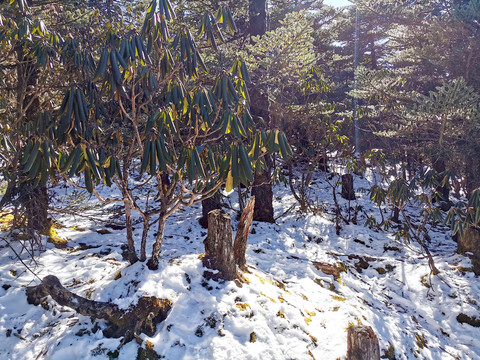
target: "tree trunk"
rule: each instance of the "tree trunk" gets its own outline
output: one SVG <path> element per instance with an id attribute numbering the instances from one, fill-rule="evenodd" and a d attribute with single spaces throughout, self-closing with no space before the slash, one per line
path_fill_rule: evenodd
<path id="1" fill-rule="evenodd" d="M 254 216 L 254 220 L 273 223 L 273 204 L 272 206 L 273 194 L 272 185 L 270 181 L 270 169 L 264 173 L 256 172 L 251 195 L 256 197 Z M 257 82 L 253 73 L 253 84 L 250 84 L 248 90 L 250 94 L 250 110 L 253 119 L 259 128 L 272 127 L 270 116 L 270 105 L 268 97 L 268 88 Z M 250 36 L 261 36 L 266 33 L 268 26 L 267 0 L 249 0 L 249 28 Z"/>
<path id="2" fill-rule="evenodd" d="M 342 176 L 342 184 L 341 195 L 344 199 L 349 200 L 355 200 L 356 198 L 353 185 L 353 178 L 352 174 L 345 174 L 343 175 Z"/>
<path id="3" fill-rule="evenodd" d="M 250 0 L 249 5 L 249 31 L 251 36 L 256 36 L 265 34 L 267 30 L 268 17 L 267 12 L 267 0 Z"/>
<path id="4" fill-rule="evenodd" d="M 476 188 L 480 187 L 480 160 L 478 156 L 480 150 L 479 146 L 472 145 L 472 149 L 469 150 L 465 157 L 466 165 L 465 175 L 466 191 L 468 199 L 472 193 Z"/>
<path id="5" fill-rule="evenodd" d="M 231 219 L 226 213 L 221 210 L 212 210 L 208 216 L 208 235 L 204 241 L 205 247 L 205 255 L 202 260 L 204 267 L 214 270 L 219 270 L 215 273 L 209 271 L 205 271 L 205 276 L 212 279 L 233 280 L 237 278 L 237 273 L 234 255 L 232 239 L 232 232 Z"/>
<path id="6" fill-rule="evenodd" d="M 19 124 L 34 123 L 40 107 L 40 102 L 37 95 L 32 94 L 38 83 L 38 67 L 35 59 L 30 57 L 24 53 L 23 49 L 20 45 L 16 50 L 17 54 L 17 115 Z M 20 202 L 25 210 L 25 214 L 29 230 L 40 233 L 45 231 L 48 224 L 48 204 L 47 179 L 42 177 L 40 183 L 35 185 L 37 179 L 29 180 L 21 169 L 23 167 L 18 167 L 17 171 L 21 172 L 20 181 L 16 184 Z"/>
<path id="7" fill-rule="evenodd" d="M 253 220 L 257 221 L 273 223 L 275 222 L 274 218 L 273 203 L 273 191 L 271 183 L 269 174 L 265 172 L 261 173 L 256 173 L 254 181 L 252 188 L 251 195 L 256 198 L 254 210 Z"/>
<path id="8" fill-rule="evenodd" d="M 143 222 L 143 226 L 141 243 L 140 256 L 140 261 L 142 261 L 142 262 L 146 260 L 146 242 L 150 226 L 149 222 L 149 218 L 150 217 L 145 214 L 144 213 Z"/>
<path id="9" fill-rule="evenodd" d="M 222 195 L 218 192 L 217 192 L 211 197 L 201 201 L 202 207 L 202 216 L 199 221 L 200 225 L 204 228 L 208 228 L 208 215 L 210 211 L 223 208 L 222 207 L 221 200 L 222 199 Z"/>
<path id="10" fill-rule="evenodd" d="M 45 232 L 45 231 L 48 226 L 48 203 L 49 198 L 48 196 L 46 179 L 43 179 L 36 187 L 33 180 L 26 180 L 18 185 L 19 199 L 25 209 L 25 213 L 27 221 L 27 225 L 29 229 L 39 233 Z"/>
<path id="11" fill-rule="evenodd" d="M 136 252 L 135 247 L 133 236 L 133 230 L 132 213 L 131 215 L 132 208 L 130 202 L 128 198 L 124 198 L 125 218 L 126 223 L 127 241 L 127 254 L 129 262 L 132 264 L 137 263 L 138 259 Z"/>
<path id="12" fill-rule="evenodd" d="M 161 248 L 163 244 L 164 231 L 167 217 L 162 212 L 159 216 L 157 233 L 155 242 L 153 246 L 152 253 L 151 257 L 147 263 L 147 267 L 151 270 L 157 270 L 158 268 L 160 254 Z"/>
<path id="13" fill-rule="evenodd" d="M 160 299 L 153 297 L 144 297 L 140 298 L 138 304 L 132 308 L 124 310 L 119 308 L 116 304 L 94 301 L 84 298 L 73 293 L 62 286 L 58 278 L 52 275 L 48 275 L 42 279 L 42 284 L 31 287 L 27 287 L 26 293 L 29 304 L 39 305 L 49 294 L 59 305 L 70 307 L 80 314 L 98 319 L 104 319 L 108 321 L 110 326 L 103 331 L 104 336 L 117 338 L 122 336 L 131 337 L 126 340 L 131 340 L 135 334 L 144 333 L 149 336 L 153 336 L 156 331 L 156 324 L 166 319 L 168 312 L 173 304 L 170 299 Z"/>
<path id="14" fill-rule="evenodd" d="M 457 252 L 461 254 L 466 255 L 470 252 L 469 257 L 471 258 L 473 270 L 476 275 L 480 275 L 480 231 L 477 229 L 469 227 L 464 228 L 462 234 L 457 236 L 458 245 Z"/>
<path id="15" fill-rule="evenodd" d="M 361 325 L 359 326 L 352 326 L 348 329 L 347 342 L 347 360 L 380 360 L 380 354 L 378 338 L 373 331 L 372 327 L 366 326 Z"/>
<path id="16" fill-rule="evenodd" d="M 234 253 L 235 263 L 242 269 L 244 269 L 246 265 L 246 257 L 245 255 L 248 238 L 252 224 L 255 201 L 255 197 L 251 197 L 248 201 L 241 215 L 234 243 Z"/>

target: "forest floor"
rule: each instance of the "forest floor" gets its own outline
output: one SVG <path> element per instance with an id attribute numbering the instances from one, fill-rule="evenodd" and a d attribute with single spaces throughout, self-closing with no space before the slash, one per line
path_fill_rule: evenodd
<path id="1" fill-rule="evenodd" d="M 370 325 L 379 338 L 381 353 L 392 359 L 480 359 L 480 328 L 457 321 L 458 314 L 480 317 L 480 281 L 471 271 L 471 260 L 456 253 L 456 246 L 448 229 L 440 226 L 433 229 L 429 246 L 440 274 L 430 277 L 427 261 L 418 244 L 396 241 L 392 236 L 363 226 L 369 215 L 379 216 L 378 211 L 369 200 L 366 189 L 371 186 L 367 179 L 355 178 L 357 200 L 350 203 L 351 208 L 359 207 L 358 225 L 344 223 L 338 237 L 335 232 L 331 187 L 322 179 L 326 174 L 318 173 L 310 187 L 310 195 L 324 211 L 322 215 L 302 214 L 288 188 L 281 184 L 274 189 L 275 224 L 254 222 L 247 249 L 248 272 L 244 274 L 248 281 L 240 288 L 233 282 L 220 283 L 203 278 L 204 269 L 199 257 L 204 251 L 203 241 L 207 232 L 197 223 L 202 211 L 199 205 L 178 211 L 168 219 L 159 270 L 149 271 L 144 263 L 128 264 L 121 255 L 125 239 L 124 230 L 115 230 L 105 225 L 122 223 L 122 215 L 115 206 L 99 206 L 95 199 L 65 186 L 52 189 L 54 208 L 63 208 L 63 213 L 54 214 L 58 235 L 68 240 L 66 249 L 58 249 L 44 239 L 46 248 L 32 261 L 24 251 L 20 256 L 39 278 L 53 273 L 72 292 L 93 300 L 114 302 L 124 309 L 136 303 L 140 296 L 169 297 L 173 302 L 172 310 L 152 338 L 142 334 L 143 348 L 151 346 L 160 359 L 303 359 L 332 360 L 346 358 L 348 327 L 355 324 Z M 136 341 L 129 342 L 115 353 L 121 339 L 106 339 L 98 328 L 105 328 L 105 322 L 92 320 L 56 303 L 49 297 L 44 307 L 28 304 L 24 287 L 39 284 L 38 279 L 27 270 L 1 238 L 8 236 L 4 230 L 0 236 L 0 359 L 117 359 L 131 360 L 137 357 L 139 346 Z M 236 194 L 226 200 L 236 233 L 237 222 L 235 210 L 238 206 Z M 320 271 L 318 264 L 332 264 L 342 270 L 337 278 Z M 348 216 L 348 202 L 339 197 L 344 215 Z M 142 234 L 140 223 L 134 234 L 138 240 Z M 20 252 L 20 242 L 11 241 L 13 248 Z M 113 190 L 104 189 L 102 194 L 114 196 Z M 150 234 L 148 250 L 154 240 Z"/>

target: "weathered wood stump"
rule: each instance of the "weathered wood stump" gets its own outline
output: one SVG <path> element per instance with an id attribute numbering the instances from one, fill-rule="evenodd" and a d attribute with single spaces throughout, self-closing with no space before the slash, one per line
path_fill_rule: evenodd
<path id="1" fill-rule="evenodd" d="M 77 295 L 64 288 L 58 278 L 52 275 L 48 275 L 42 279 L 42 284 L 26 288 L 27 299 L 30 304 L 40 305 L 49 294 L 58 304 L 71 308 L 81 315 L 88 316 L 98 319 L 104 319 L 108 321 L 110 326 L 102 332 L 105 336 L 116 338 L 124 336 L 128 338 L 127 341 L 131 340 L 136 334 L 144 333 L 149 336 L 153 336 L 156 331 L 156 325 L 162 321 L 165 320 L 172 304 L 171 300 L 167 299 L 160 299 L 153 297 L 144 297 L 140 298 L 138 304 L 132 308 L 127 310 L 122 310 L 115 304 L 90 300 Z"/>
<path id="2" fill-rule="evenodd" d="M 380 360 L 380 352 L 378 339 L 373 330 L 370 326 L 357 325 L 359 326 L 352 326 L 348 329 L 347 340 L 347 360 Z"/>
<path id="3" fill-rule="evenodd" d="M 214 279 L 233 280 L 237 278 L 237 274 L 233 248 L 233 239 L 231 222 L 231 218 L 222 210 L 212 210 L 208 216 L 208 234 L 204 241 L 205 249 L 205 255 L 202 260 L 204 266 L 210 269 L 219 271 L 215 272 L 205 271 L 204 275 L 208 278 Z"/>
<path id="4" fill-rule="evenodd" d="M 462 232 L 462 234 L 457 237 L 458 244 L 457 247 L 457 252 L 464 255 L 468 252 L 474 255 L 468 255 L 471 259 L 473 268 L 475 275 L 480 275 L 480 231 L 476 229 L 468 227 L 470 228 L 465 228 Z"/>
<path id="5" fill-rule="evenodd" d="M 349 200 L 355 200 L 356 198 L 353 185 L 353 178 L 352 174 L 345 174 L 343 175 L 342 176 L 342 184 L 341 195 L 344 199 Z"/>
<path id="6" fill-rule="evenodd" d="M 221 194 L 217 192 L 211 197 L 201 201 L 202 207 L 202 216 L 199 220 L 200 225 L 204 228 L 208 228 L 208 213 L 213 210 L 220 209 L 222 208 L 221 199 L 222 201 L 222 196 Z"/>
<path id="7" fill-rule="evenodd" d="M 253 218 L 254 209 L 255 201 L 255 197 L 251 197 L 248 201 L 241 215 L 234 243 L 234 256 L 235 262 L 241 269 L 245 268 L 246 264 L 246 259 L 245 255 L 248 238 L 252 224 Z"/>
<path id="8" fill-rule="evenodd" d="M 256 197 L 256 202 L 255 202 L 253 219 L 257 221 L 273 223 L 275 222 L 274 217 L 274 212 L 272 203 L 273 199 L 273 191 L 271 182 L 270 177 L 268 173 L 264 172 L 265 173 L 256 173 L 252 187 L 251 195 Z"/>

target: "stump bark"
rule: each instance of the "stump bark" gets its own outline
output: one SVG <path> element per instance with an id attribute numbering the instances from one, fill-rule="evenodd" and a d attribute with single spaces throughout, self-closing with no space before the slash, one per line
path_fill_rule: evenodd
<path id="1" fill-rule="evenodd" d="M 245 268 L 246 264 L 246 247 L 250 230 L 252 225 L 255 201 L 255 197 L 251 197 L 248 201 L 241 215 L 234 243 L 234 254 L 235 262 L 241 269 Z"/>
<path id="2" fill-rule="evenodd" d="M 208 269 L 217 270 L 218 272 L 205 271 L 205 276 L 212 279 L 233 280 L 237 278 L 237 274 L 233 248 L 233 239 L 231 221 L 230 217 L 223 210 L 212 210 L 208 216 L 208 235 L 204 241 L 205 249 L 205 255 L 202 260 L 203 265 Z"/>
<path id="3" fill-rule="evenodd" d="M 480 231 L 476 229 L 472 228 L 465 228 L 462 233 L 457 239 L 458 243 L 457 252 L 464 255 L 468 252 L 473 253 L 469 257 L 471 258 L 473 269 L 475 275 L 480 275 Z"/>
<path id="4" fill-rule="evenodd" d="M 106 319 L 109 323 L 109 327 L 103 331 L 105 336 L 116 338 L 124 336 L 128 338 L 127 341 L 131 340 L 137 334 L 144 333 L 149 336 L 153 336 L 156 331 L 156 325 L 166 319 L 168 313 L 172 305 L 171 299 L 160 299 L 153 297 L 144 297 L 140 298 L 138 304 L 130 309 L 122 310 L 115 304 L 90 300 L 77 295 L 64 288 L 58 278 L 52 275 L 48 275 L 42 279 L 42 284 L 26 288 L 27 299 L 30 304 L 39 305 L 49 295 L 59 304 L 73 309 L 81 315 L 88 316 L 98 319 Z"/>
<path id="5" fill-rule="evenodd" d="M 373 330 L 370 326 L 358 325 L 360 326 L 352 326 L 348 329 L 347 342 L 347 360 L 380 360 L 380 355 L 379 344 L 378 339 Z"/>
<path id="6" fill-rule="evenodd" d="M 343 175 L 342 176 L 342 184 L 341 195 L 344 199 L 349 200 L 355 200 L 356 198 L 353 185 L 353 178 L 352 174 L 345 174 Z"/>

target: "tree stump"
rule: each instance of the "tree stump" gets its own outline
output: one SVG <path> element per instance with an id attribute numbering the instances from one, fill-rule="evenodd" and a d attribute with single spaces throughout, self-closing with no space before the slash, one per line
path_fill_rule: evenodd
<path id="1" fill-rule="evenodd" d="M 205 249 L 205 255 L 202 260 L 204 266 L 210 269 L 219 271 L 215 273 L 208 271 L 204 273 L 206 277 L 212 279 L 233 280 L 237 278 L 236 264 L 234 259 L 233 242 L 231 219 L 223 210 L 213 210 L 208 215 L 208 235 L 204 241 Z"/>
<path id="2" fill-rule="evenodd" d="M 468 227 L 464 229 L 462 233 L 458 238 L 457 252 L 464 255 L 468 252 L 473 253 L 469 257 L 471 258 L 473 269 L 475 275 L 480 275 L 480 231 L 476 229 Z"/>
<path id="3" fill-rule="evenodd" d="M 104 336 L 117 338 L 125 335 L 127 341 L 131 340 L 137 334 L 144 333 L 152 337 L 156 331 L 156 324 L 166 319 L 169 310 L 170 310 L 172 303 L 170 299 L 160 299 L 153 297 L 144 297 L 140 298 L 138 304 L 131 309 L 125 310 L 120 309 L 116 304 L 95 301 L 84 298 L 73 293 L 63 287 L 58 278 L 52 275 L 48 275 L 42 279 L 42 284 L 26 288 L 27 299 L 30 304 L 39 305 L 49 294 L 59 305 L 70 307 L 80 314 L 98 319 L 104 319 L 108 321 L 110 326 L 103 331 Z"/>
<path id="4" fill-rule="evenodd" d="M 245 255 L 246 251 L 246 247 L 250 230 L 252 225 L 255 201 L 255 197 L 251 197 L 248 201 L 241 215 L 235 239 L 234 244 L 234 254 L 235 262 L 239 267 L 243 269 L 246 264 L 246 259 Z"/>
<path id="5" fill-rule="evenodd" d="M 218 192 L 211 197 L 201 201 L 202 207 L 202 216 L 199 220 L 200 225 L 204 228 L 208 228 L 208 213 L 213 210 L 220 209 L 222 208 L 221 199 L 222 199 L 222 195 Z"/>
<path id="6" fill-rule="evenodd" d="M 273 223 L 275 222 L 274 217 L 273 204 L 273 193 L 271 181 L 268 173 L 264 172 L 265 173 L 256 173 L 251 193 L 252 196 L 255 196 L 256 200 L 254 210 L 253 220 L 257 221 Z"/>
<path id="7" fill-rule="evenodd" d="M 344 199 L 349 200 L 355 200 L 356 198 L 353 185 L 353 178 L 352 174 L 345 174 L 343 175 L 342 176 L 342 186 L 341 195 Z"/>
<path id="8" fill-rule="evenodd" d="M 352 326 L 348 329 L 347 342 L 347 360 L 380 360 L 380 355 L 379 344 L 378 339 L 373 330 L 370 326 L 358 325 L 360 326 Z"/>

